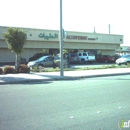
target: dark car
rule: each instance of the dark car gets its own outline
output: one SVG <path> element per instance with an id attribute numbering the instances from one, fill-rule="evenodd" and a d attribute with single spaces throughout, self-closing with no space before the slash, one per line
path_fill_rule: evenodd
<path id="1" fill-rule="evenodd" d="M 43 56 L 47 56 L 52 54 L 46 53 L 38 53 L 34 54 L 31 58 L 30 56 L 29 61 L 33 61 L 38 59 Z"/>
<path id="2" fill-rule="evenodd" d="M 80 63 L 80 59 L 79 58 L 78 53 L 64 53 L 64 57 L 68 58 L 70 63 Z"/>
<path id="3" fill-rule="evenodd" d="M 114 56 L 106 55 L 100 55 L 102 56 L 98 56 L 96 59 L 97 62 L 106 63 L 114 63 L 116 59 Z"/>

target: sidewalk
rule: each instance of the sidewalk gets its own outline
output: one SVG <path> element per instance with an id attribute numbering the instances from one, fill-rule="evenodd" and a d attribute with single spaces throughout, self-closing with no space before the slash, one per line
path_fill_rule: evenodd
<path id="1" fill-rule="evenodd" d="M 0 85 L 5 84 L 12 84 L 29 83 L 41 81 L 48 81 L 65 80 L 71 80 L 85 78 L 99 77 L 106 76 L 123 75 L 130 74 L 130 68 L 116 68 L 114 69 L 104 69 L 90 70 L 74 71 L 64 71 L 64 76 L 60 76 L 60 72 L 48 72 L 32 73 L 26 74 L 22 73 L 16 74 L 8 74 L 0 75 Z"/>

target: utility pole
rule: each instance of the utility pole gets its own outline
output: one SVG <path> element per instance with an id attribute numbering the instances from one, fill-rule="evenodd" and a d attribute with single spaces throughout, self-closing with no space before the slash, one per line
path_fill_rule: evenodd
<path id="1" fill-rule="evenodd" d="M 109 35 L 110 33 L 110 29 L 111 27 L 109 23 L 109 25 Z"/>
<path id="2" fill-rule="evenodd" d="M 94 26 L 94 33 L 96 33 L 95 28 Z"/>
<path id="3" fill-rule="evenodd" d="M 60 41 L 59 39 L 60 43 L 60 55 L 61 59 L 60 66 L 60 76 L 64 76 L 63 69 L 63 35 L 62 22 L 62 0 L 60 0 Z"/>

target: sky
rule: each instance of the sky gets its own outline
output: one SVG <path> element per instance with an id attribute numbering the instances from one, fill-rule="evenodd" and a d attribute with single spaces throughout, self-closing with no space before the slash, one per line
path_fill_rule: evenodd
<path id="1" fill-rule="evenodd" d="M 101 33 L 108 34 L 109 32 L 109 23 L 110 25 L 110 32 L 111 34 L 115 34 L 124 35 L 124 44 L 122 45 L 129 45 L 130 47 L 130 23 L 129 12 L 130 14 L 129 0 L 62 0 L 62 25 L 65 31 L 87 32 L 91 32 L 90 33 L 94 32 L 94 26 L 95 28 L 96 33 Z M 20 27 L 29 28 L 45 29 L 58 30 L 60 29 L 60 0 L 0 0 L 0 26 Z"/>

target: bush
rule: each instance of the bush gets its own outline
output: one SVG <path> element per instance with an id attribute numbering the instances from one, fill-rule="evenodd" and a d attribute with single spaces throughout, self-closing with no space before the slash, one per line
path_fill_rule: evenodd
<path id="1" fill-rule="evenodd" d="M 20 73 L 30 73 L 30 69 L 27 65 L 23 64 L 21 64 L 18 68 L 17 72 Z"/>
<path id="2" fill-rule="evenodd" d="M 4 73 L 6 74 L 15 73 L 15 69 L 13 67 L 9 66 L 8 66 L 4 68 Z"/>
<path id="3" fill-rule="evenodd" d="M 0 74 L 3 74 L 3 70 L 4 69 L 0 68 Z"/>

